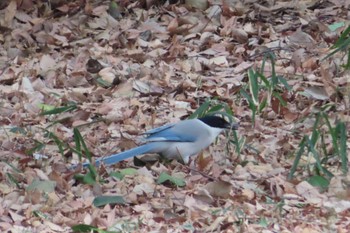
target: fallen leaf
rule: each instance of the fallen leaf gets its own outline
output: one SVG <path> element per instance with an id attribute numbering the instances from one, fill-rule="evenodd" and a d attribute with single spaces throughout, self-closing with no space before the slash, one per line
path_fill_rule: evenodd
<path id="1" fill-rule="evenodd" d="M 217 197 L 224 198 L 228 198 L 232 189 L 232 185 L 230 183 L 222 181 L 217 181 L 215 182 L 211 182 L 205 185 L 205 187 L 204 187 L 212 196 Z"/>

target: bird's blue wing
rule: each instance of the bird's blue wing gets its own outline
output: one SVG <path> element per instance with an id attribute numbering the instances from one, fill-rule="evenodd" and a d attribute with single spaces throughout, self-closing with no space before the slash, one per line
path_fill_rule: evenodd
<path id="1" fill-rule="evenodd" d="M 163 131 L 172 127 L 176 124 L 175 123 L 172 123 L 164 125 L 160 127 L 159 127 L 149 130 L 142 134 L 146 135 L 150 135 L 161 132 L 162 131 Z"/>
<path id="2" fill-rule="evenodd" d="M 146 139 L 147 142 L 158 142 L 162 141 L 175 142 L 193 142 L 197 139 L 196 138 L 194 135 L 183 133 L 185 132 L 178 131 L 173 128 L 174 125 L 170 126 L 172 127 L 168 127 L 162 130 L 149 135 Z"/>

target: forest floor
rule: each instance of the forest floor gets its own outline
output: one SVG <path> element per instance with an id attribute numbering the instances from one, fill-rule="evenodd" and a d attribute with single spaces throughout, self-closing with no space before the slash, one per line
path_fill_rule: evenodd
<path id="1" fill-rule="evenodd" d="M 99 0 L 49 1 L 22 0 L 0 4 L 0 231 L 5 232 L 81 232 L 97 229 L 101 232 L 310 232 L 350 232 L 350 175 L 347 176 L 349 143 L 346 139 L 349 128 L 349 75 L 341 65 L 346 63 L 347 55 L 341 51 L 327 57 L 341 34 L 349 25 L 349 1 L 332 0 L 278 1 L 240 1 L 198 0 L 172 4 L 159 1 L 132 1 L 120 0 L 117 4 Z M 216 142 L 186 165 L 173 161 L 157 160 L 144 166 L 137 166 L 141 161 L 129 159 L 110 167 L 101 167 L 84 170 L 78 167 L 74 170 L 69 168 L 90 154 L 94 159 L 116 153 L 134 147 L 139 143 L 140 133 L 157 126 L 187 118 L 200 108 L 202 112 L 218 109 L 234 115 L 240 126 L 236 134 L 221 135 Z"/>

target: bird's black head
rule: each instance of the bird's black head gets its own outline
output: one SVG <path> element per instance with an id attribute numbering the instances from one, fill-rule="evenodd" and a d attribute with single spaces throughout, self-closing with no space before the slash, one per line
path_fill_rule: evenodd
<path id="1" fill-rule="evenodd" d="M 201 118 L 197 118 L 206 124 L 212 127 L 216 128 L 227 129 L 231 129 L 235 130 L 238 128 L 238 124 L 236 123 L 232 123 L 232 124 L 228 122 L 223 118 L 218 116 L 212 115 L 208 115 L 210 116 L 205 116 Z"/>

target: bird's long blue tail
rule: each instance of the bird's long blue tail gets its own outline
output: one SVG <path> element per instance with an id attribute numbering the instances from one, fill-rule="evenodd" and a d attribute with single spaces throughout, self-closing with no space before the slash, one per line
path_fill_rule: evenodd
<path id="1" fill-rule="evenodd" d="M 95 164 L 98 166 L 102 163 L 108 166 L 115 164 L 123 160 L 134 157 L 135 156 L 147 153 L 152 151 L 154 147 L 154 145 L 153 143 L 149 143 L 126 151 L 116 154 L 111 155 L 107 157 L 101 158 L 96 160 Z M 87 163 L 83 163 L 83 167 L 87 167 L 89 164 L 89 162 L 85 162 Z"/>

